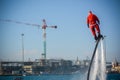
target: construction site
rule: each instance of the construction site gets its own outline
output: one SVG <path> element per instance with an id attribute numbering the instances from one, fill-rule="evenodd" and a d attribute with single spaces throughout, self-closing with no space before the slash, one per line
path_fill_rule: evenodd
<path id="1" fill-rule="evenodd" d="M 22 43 L 20 44 L 22 44 L 21 49 L 22 47 L 21 55 L 22 53 L 22 57 L 21 61 L 1 61 L 0 64 L 0 75 L 34 75 L 49 74 L 72 74 L 77 72 L 86 70 L 86 68 L 87 68 L 89 64 L 89 60 L 84 60 L 80 62 L 78 59 L 74 62 L 70 60 L 58 59 L 47 59 L 46 51 L 47 53 L 46 46 L 46 29 L 49 28 L 55 28 L 56 30 L 57 26 L 47 26 L 45 19 L 41 20 L 43 21 L 43 25 L 41 26 L 37 24 L 33 24 L 16 21 L 10 20 L 0 20 L 2 22 L 7 22 L 11 23 L 22 24 L 30 26 L 34 26 L 40 28 L 40 26 L 43 32 L 42 37 L 43 35 L 43 52 L 41 54 L 42 57 L 39 59 L 34 60 L 36 61 L 25 61 L 25 53 L 24 49 L 25 51 L 24 44 L 24 33 L 21 34 Z"/>

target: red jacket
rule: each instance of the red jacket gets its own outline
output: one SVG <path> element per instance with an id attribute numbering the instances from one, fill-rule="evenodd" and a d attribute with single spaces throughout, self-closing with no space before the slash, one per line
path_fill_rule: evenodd
<path id="1" fill-rule="evenodd" d="M 100 22 L 97 16 L 91 13 L 91 14 L 88 15 L 87 20 L 87 24 L 92 25 L 98 23 L 99 25 Z"/>

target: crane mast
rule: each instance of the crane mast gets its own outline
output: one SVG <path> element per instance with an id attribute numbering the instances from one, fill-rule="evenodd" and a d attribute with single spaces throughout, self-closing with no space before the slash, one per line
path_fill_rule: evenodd
<path id="1" fill-rule="evenodd" d="M 46 59 L 46 29 L 47 25 L 45 19 L 43 19 L 43 27 L 42 25 L 43 33 L 43 51 L 42 55 L 43 59 L 47 60 Z"/>
<path id="2" fill-rule="evenodd" d="M 45 62 L 45 66 L 46 64 L 46 50 L 47 52 L 46 47 L 46 28 L 48 27 L 53 28 L 57 28 L 57 26 L 47 26 L 45 19 L 43 19 L 43 23 L 42 27 L 43 31 L 43 49 L 42 58 Z"/>

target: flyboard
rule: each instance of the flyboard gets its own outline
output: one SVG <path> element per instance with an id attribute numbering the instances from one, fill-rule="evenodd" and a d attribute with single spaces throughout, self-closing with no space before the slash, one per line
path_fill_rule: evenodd
<path id="1" fill-rule="evenodd" d="M 103 40 L 103 37 L 101 37 L 97 39 L 99 40 L 96 41 L 96 43 L 93 54 L 91 60 L 89 67 L 87 76 L 87 80 L 89 80 L 91 67 L 92 65 L 93 60 L 97 49 L 99 43 L 101 39 L 102 38 Z"/>

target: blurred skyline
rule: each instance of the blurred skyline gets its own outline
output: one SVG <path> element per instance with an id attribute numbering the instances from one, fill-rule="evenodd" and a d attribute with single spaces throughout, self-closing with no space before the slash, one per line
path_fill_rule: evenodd
<path id="1" fill-rule="evenodd" d="M 47 31 L 47 58 L 55 58 L 72 59 L 76 59 L 77 57 L 81 60 L 82 59 L 86 59 L 87 55 L 90 59 L 91 58 L 95 43 L 94 39 L 91 33 L 89 28 L 87 28 L 86 19 L 88 15 L 88 11 L 90 10 L 95 14 L 97 15 L 100 20 L 100 26 L 101 32 L 102 34 L 108 36 L 105 38 L 106 52 L 107 61 L 112 61 L 116 58 L 119 62 L 120 60 L 120 41 L 119 43 L 120 35 L 119 37 L 120 31 L 120 19 L 120 7 L 119 9 L 120 1 L 118 0 L 66 0 L 0 0 L 0 19 L 9 19 L 14 21 L 18 21 L 33 24 L 37 24 L 42 25 L 42 19 L 46 19 L 47 25 L 49 26 L 53 25 L 57 25 L 58 27 L 57 29 L 47 28 L 46 33 Z M 21 60 L 22 58 L 22 45 L 21 34 L 24 33 L 24 40 L 25 60 L 29 59 L 33 60 L 41 58 L 41 54 L 43 53 L 43 51 L 42 28 L 38 29 L 37 27 L 21 24 L 18 24 L 10 22 L 4 22 L 0 21 L 0 59 L 3 60 Z"/>

